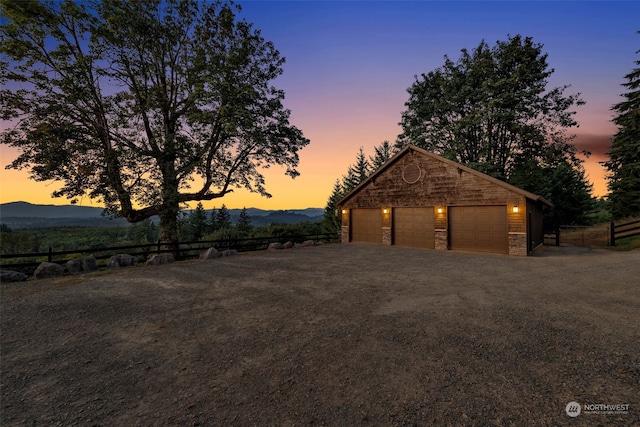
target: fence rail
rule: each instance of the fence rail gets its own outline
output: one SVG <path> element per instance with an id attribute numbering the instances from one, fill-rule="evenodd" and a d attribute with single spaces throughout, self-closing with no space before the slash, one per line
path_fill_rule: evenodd
<path id="1" fill-rule="evenodd" d="M 31 274 L 44 258 L 49 262 L 63 263 L 69 260 L 68 255 L 81 255 L 92 256 L 98 260 L 103 260 L 120 253 L 126 253 L 143 260 L 152 254 L 175 252 L 179 254 L 178 259 L 196 258 L 200 252 L 210 247 L 215 247 L 220 250 L 227 249 L 234 249 L 240 252 L 268 249 L 269 244 L 278 242 L 283 243 L 288 241 L 297 242 L 302 242 L 306 240 L 311 240 L 323 242 L 337 242 L 337 234 L 317 233 L 305 235 L 288 235 L 248 238 L 230 236 L 225 239 L 177 242 L 177 250 L 163 247 L 162 242 L 150 244 L 118 246 L 103 247 L 60 251 L 53 251 L 50 246 L 48 252 L 5 254 L 0 254 L 0 269 L 18 269 L 27 271 Z M 11 263 L 11 259 L 20 261 Z"/>
<path id="2" fill-rule="evenodd" d="M 610 242 L 611 246 L 615 246 L 616 240 L 622 238 L 635 236 L 640 235 L 640 219 L 634 219 L 623 223 L 617 224 L 613 221 L 611 221 L 610 226 Z"/>
<path id="3" fill-rule="evenodd" d="M 555 228 L 557 229 L 550 230 L 546 230 L 544 231 L 543 240 L 543 244 L 549 246 L 560 246 L 560 238 L 561 234 L 560 232 L 560 228 Z"/>

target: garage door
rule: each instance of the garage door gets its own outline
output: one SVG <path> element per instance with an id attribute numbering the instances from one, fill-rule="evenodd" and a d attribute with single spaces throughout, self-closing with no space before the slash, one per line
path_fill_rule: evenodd
<path id="1" fill-rule="evenodd" d="M 508 253 L 508 238 L 506 206 L 461 206 L 449 208 L 449 249 L 499 253 Z"/>
<path id="2" fill-rule="evenodd" d="M 429 208 L 393 208 L 393 240 L 395 245 L 408 246 L 435 249 L 435 232 L 434 213 L 433 206 Z"/>
<path id="3" fill-rule="evenodd" d="M 382 243 L 382 218 L 380 209 L 353 209 L 351 215 L 351 240 L 355 242 L 359 242 Z"/>

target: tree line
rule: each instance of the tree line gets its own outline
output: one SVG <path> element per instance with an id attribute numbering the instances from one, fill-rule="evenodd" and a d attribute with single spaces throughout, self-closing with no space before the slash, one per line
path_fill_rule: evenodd
<path id="1" fill-rule="evenodd" d="M 285 94 L 272 84 L 283 72 L 285 58 L 253 25 L 240 17 L 241 8 L 230 1 L 202 0 L 97 0 L 89 2 L 40 0 L 28 1 L 0 0 L 0 119 L 17 123 L 0 134 L 0 143 L 19 149 L 20 155 L 9 165 L 15 169 L 28 168 L 33 179 L 62 183 L 52 196 L 76 200 L 85 196 L 104 204 L 108 213 L 138 223 L 159 215 L 160 240 L 174 248 L 180 233 L 181 210 L 187 203 L 218 199 L 240 187 L 270 198 L 262 170 L 275 164 L 284 167 L 287 176 L 298 177 L 299 151 L 311 142 L 289 121 L 291 112 L 283 106 Z M 569 86 L 547 87 L 553 71 L 542 45 L 518 34 L 492 46 L 483 41 L 472 50 L 463 49 L 457 61 L 445 56 L 444 65 L 414 78 L 400 123 L 403 130 L 393 145 L 385 141 L 368 160 L 361 149 L 355 164 L 336 182 L 325 211 L 327 231 L 336 229 L 335 197 L 352 189 L 386 157 L 409 142 L 549 199 L 555 206 L 547 219 L 553 223 L 581 223 L 594 201 L 577 151 L 567 130 L 576 125 L 574 107 L 584 104 L 579 94 L 567 94 Z M 640 71 L 636 68 L 627 78 L 625 100 L 614 107 L 619 131 L 614 138 L 608 163 L 611 212 L 615 218 L 640 213 L 639 118 Z M 194 235 L 200 234 L 198 226 L 192 225 Z"/>
<path id="2" fill-rule="evenodd" d="M 574 107 L 584 104 L 579 94 L 566 94 L 569 85 L 549 89 L 548 80 L 554 71 L 549 65 L 542 44 L 535 43 L 532 38 L 515 35 L 490 47 L 484 40 L 473 50 L 462 49 L 460 57 L 455 62 L 446 56 L 442 67 L 415 77 L 415 81 L 407 90 L 409 97 L 399 123 L 403 130 L 392 146 L 387 140 L 374 147 L 374 155 L 367 157 L 362 146 L 344 175 L 335 182 L 325 208 L 324 225 L 329 230 L 339 230 L 340 218 L 336 203 L 407 144 L 413 144 L 543 197 L 555 205 L 544 213 L 546 227 L 565 225 L 584 225 L 610 218 L 617 219 L 640 214 L 640 67 L 627 75 L 625 100 L 612 108 L 618 113 L 614 121 L 619 128 L 609 151 L 610 160 L 602 164 L 609 170 L 608 180 L 609 196 L 602 201 L 592 197 L 592 187 L 587 178 L 579 154 L 590 156 L 587 151 L 580 153 L 572 142 L 575 136 L 566 131 L 579 124 L 574 120 Z"/>
<path id="3" fill-rule="evenodd" d="M 149 218 L 127 226 L 103 227 L 53 227 L 13 230 L 5 224 L 0 224 L 0 253 L 5 254 L 46 252 L 51 247 L 53 251 L 86 250 L 115 246 L 157 244 L 161 237 L 160 226 Z M 237 221 L 233 223 L 228 210 L 224 204 L 218 209 L 213 209 L 208 214 L 200 204 L 192 211 L 182 211 L 178 218 L 178 237 L 180 242 L 207 241 L 254 238 L 279 237 L 286 239 L 323 233 L 322 223 L 309 221 L 293 224 L 272 223 L 262 226 L 252 226 L 252 219 L 245 208 L 241 211 Z"/>

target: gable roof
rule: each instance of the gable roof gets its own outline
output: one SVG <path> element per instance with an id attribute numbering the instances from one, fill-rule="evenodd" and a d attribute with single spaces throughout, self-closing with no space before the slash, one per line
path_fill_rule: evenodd
<path id="1" fill-rule="evenodd" d="M 338 201 L 336 205 L 342 205 L 362 188 L 372 181 L 408 152 L 417 152 L 442 162 L 497 185 L 535 201 L 539 201 L 548 206 L 553 206 L 553 204 L 542 197 L 534 194 L 478 171 L 433 153 L 414 145 L 410 144 L 404 147 L 357 186 Z"/>

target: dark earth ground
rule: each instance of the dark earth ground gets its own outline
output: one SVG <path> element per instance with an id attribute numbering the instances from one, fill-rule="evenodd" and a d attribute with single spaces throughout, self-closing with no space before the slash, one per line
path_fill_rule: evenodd
<path id="1" fill-rule="evenodd" d="M 108 426 L 161 425 L 571 425 L 640 425 L 640 251 L 622 253 L 571 247 L 544 247 L 528 258 L 379 246 L 333 244 L 271 252 L 257 252 L 207 261 L 194 261 L 56 279 L 1 285 L 1 425 L 101 425 Z M 564 410 L 570 402 L 630 405 L 624 413 L 583 412 L 573 419 Z"/>

